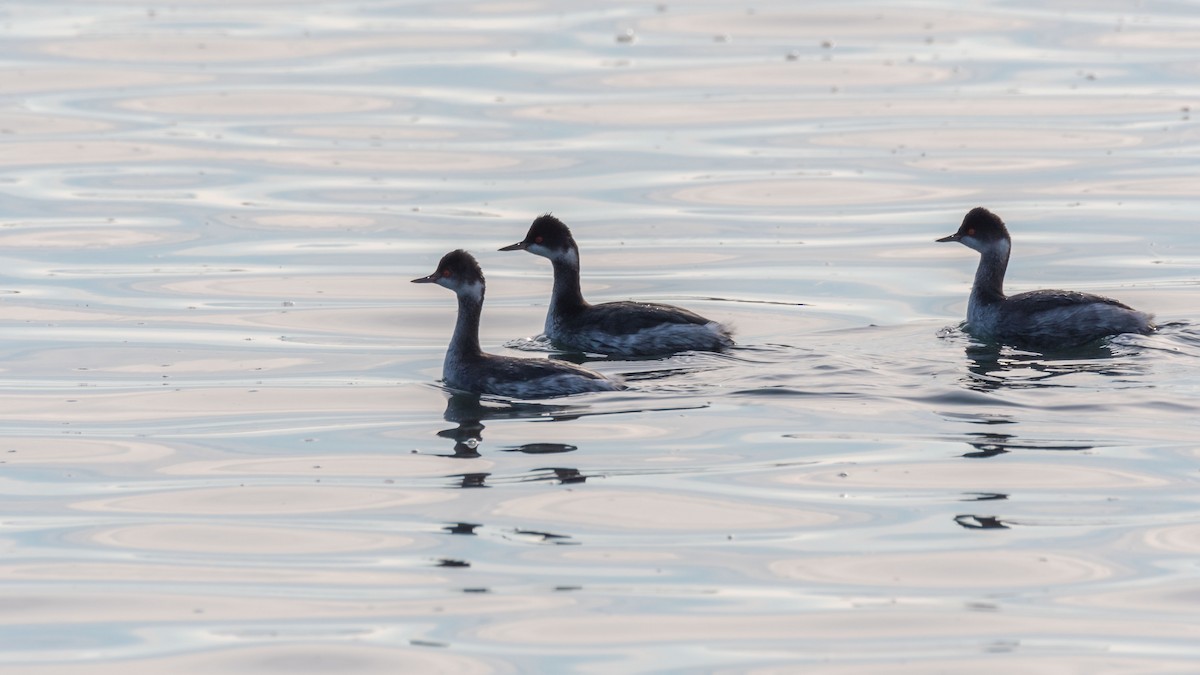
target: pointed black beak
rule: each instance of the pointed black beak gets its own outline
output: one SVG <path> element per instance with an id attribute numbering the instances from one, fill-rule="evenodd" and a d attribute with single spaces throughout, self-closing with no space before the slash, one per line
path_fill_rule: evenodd
<path id="1" fill-rule="evenodd" d="M 434 283 L 437 281 L 438 277 L 437 273 L 434 273 L 427 276 L 411 280 L 411 283 Z"/>
<path id="2" fill-rule="evenodd" d="M 934 240 L 937 242 L 942 242 L 961 241 L 962 235 L 956 232 L 956 233 Z"/>
<path id="3" fill-rule="evenodd" d="M 522 241 L 497 249 L 501 251 L 525 250 L 528 246 L 528 242 Z"/>

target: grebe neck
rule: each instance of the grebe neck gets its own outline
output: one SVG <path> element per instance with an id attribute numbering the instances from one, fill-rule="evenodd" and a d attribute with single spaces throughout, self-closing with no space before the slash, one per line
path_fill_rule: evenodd
<path id="1" fill-rule="evenodd" d="M 1010 244 L 1006 241 L 1002 241 L 981 251 L 980 261 L 976 272 L 971 295 L 971 302 L 986 305 L 1001 302 L 1006 299 L 1003 289 L 1003 285 L 1010 254 Z"/>
<path id="2" fill-rule="evenodd" d="M 554 279 L 549 311 L 551 315 L 576 313 L 588 307 L 588 303 L 584 300 L 581 290 L 578 254 L 571 250 L 568 254 L 551 258 Z"/>
<path id="3" fill-rule="evenodd" d="M 458 315 L 448 354 L 453 354 L 457 356 L 479 356 L 482 352 L 479 340 L 479 329 L 483 298 L 482 286 L 477 293 L 471 290 L 457 294 L 458 302 Z"/>

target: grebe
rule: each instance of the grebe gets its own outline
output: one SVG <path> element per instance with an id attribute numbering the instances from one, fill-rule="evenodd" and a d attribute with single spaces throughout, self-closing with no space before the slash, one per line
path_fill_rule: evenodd
<path id="1" fill-rule="evenodd" d="M 1076 346 L 1107 336 L 1124 333 L 1150 333 L 1154 328 L 1151 315 L 1133 309 L 1113 299 L 1092 294 L 1059 290 L 1036 290 L 1008 297 L 1003 293 L 1003 282 L 1011 251 L 1011 237 L 1002 219 L 986 209 L 978 207 L 967 213 L 957 233 L 935 240 L 939 242 L 957 241 L 981 254 L 968 304 L 966 329 L 977 336 L 1003 342 L 1045 348 L 1064 348 Z"/>
<path id="2" fill-rule="evenodd" d="M 665 355 L 684 350 L 720 351 L 733 345 L 730 330 L 725 326 L 685 309 L 665 304 L 625 301 L 589 304 L 581 294 L 579 251 L 568 227 L 553 215 L 545 214 L 534 220 L 523 241 L 499 249 L 503 251 L 524 250 L 549 259 L 553 267 L 554 283 L 544 329 L 545 334 L 557 347 L 614 356 L 646 356 Z"/>
<path id="3" fill-rule="evenodd" d="M 458 249 L 446 254 L 439 263 L 435 272 L 425 277 L 413 279 L 412 283 L 434 283 L 454 291 L 458 299 L 458 315 L 456 325 L 443 363 L 443 381 L 451 388 L 479 394 L 488 394 L 518 398 L 544 398 L 585 392 L 618 390 L 625 387 L 597 372 L 572 364 L 544 359 L 517 358 L 488 354 L 481 350 L 478 333 L 486 282 L 477 261 L 467 252 Z"/>

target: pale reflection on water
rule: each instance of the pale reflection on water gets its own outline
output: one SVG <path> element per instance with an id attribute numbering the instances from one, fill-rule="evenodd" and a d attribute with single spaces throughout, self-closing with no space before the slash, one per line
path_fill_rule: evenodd
<path id="1" fill-rule="evenodd" d="M 602 7 L 528 3 L 323 4 L 265 1 L 144 7 L 116 2 L 10 2 L 4 10 L 0 174 L 0 309 L 0 476 L 3 618 L 0 670 L 25 673 L 520 672 L 1192 672 L 1199 657 L 1194 617 L 1200 520 L 1194 497 L 1200 410 L 1200 338 L 1195 307 L 1200 243 L 1193 217 L 1195 32 L 1186 6 L 759 3 L 751 7 L 616 3 Z M 974 263 L 931 242 L 978 204 L 1003 214 L 1015 238 L 1009 288 L 1063 287 L 1109 295 L 1156 314 L 1163 330 L 1054 355 L 978 343 L 959 331 Z M 728 353 L 629 361 L 550 353 L 538 339 L 551 284 L 545 260 L 493 253 L 548 210 L 569 221 L 583 250 L 584 293 L 595 301 L 632 298 L 679 304 L 735 326 L 739 346 Z M 492 352 L 576 360 L 627 379 L 631 390 L 532 403 L 458 395 L 436 385 L 455 309 L 405 282 L 459 246 L 477 254 L 489 281 L 481 339 Z"/>

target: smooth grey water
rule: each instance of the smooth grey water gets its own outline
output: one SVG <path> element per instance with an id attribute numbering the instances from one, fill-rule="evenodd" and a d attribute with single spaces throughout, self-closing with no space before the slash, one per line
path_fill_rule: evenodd
<path id="1" fill-rule="evenodd" d="M 176 3 L 13 2 L 0 9 L 0 253 L 5 261 L 0 324 L 0 671 L 25 673 L 514 672 L 1194 672 L 1200 659 L 1199 330 L 1200 231 L 1196 211 L 1198 13 L 1190 3 L 750 3 Z M 526 403 L 453 396 L 436 385 L 455 307 L 448 291 L 408 284 L 454 247 L 475 252 L 489 280 L 481 340 L 489 350 L 535 357 L 551 281 L 544 259 L 497 251 L 548 210 L 570 223 L 582 248 L 585 294 L 594 301 L 631 298 L 676 303 L 736 326 L 739 346 L 728 353 L 588 364 L 628 379 L 631 390 Z M 976 344 L 958 329 L 977 257 L 959 245 L 933 244 L 977 204 L 1002 214 L 1015 237 L 1010 290 L 1057 287 L 1104 293 L 1158 315 L 1160 332 L 1051 356 Z"/>

